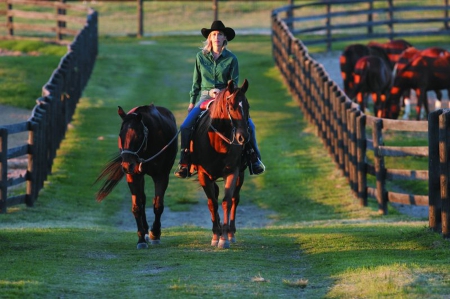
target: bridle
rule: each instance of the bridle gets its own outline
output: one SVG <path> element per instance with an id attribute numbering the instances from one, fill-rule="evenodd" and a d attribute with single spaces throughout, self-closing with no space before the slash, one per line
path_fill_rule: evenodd
<path id="1" fill-rule="evenodd" d="M 148 133 L 149 131 L 142 120 L 141 119 L 141 123 L 143 127 L 144 133 L 144 137 L 142 142 L 138 150 L 134 151 L 126 150 L 121 150 L 120 154 L 121 158 L 124 154 L 128 154 L 136 156 L 139 162 L 139 167 L 138 169 L 140 173 L 142 170 L 142 164 L 144 164 L 156 158 L 157 157 L 169 147 L 169 145 L 173 143 L 177 138 L 180 132 L 180 130 L 178 130 L 174 137 L 157 153 L 151 157 L 147 159 L 142 158 L 139 156 L 139 152 L 143 149 L 147 148 L 148 137 Z"/>
<path id="2" fill-rule="evenodd" d="M 236 127 L 234 124 L 233 119 L 231 115 L 228 101 L 231 97 L 237 93 L 238 92 L 236 92 L 226 97 L 227 103 L 226 108 L 228 116 L 230 120 L 231 128 L 232 126 L 232 131 L 231 136 L 232 134 L 232 138 L 231 140 L 225 136 L 220 132 L 211 124 L 210 123 L 210 128 L 223 140 L 230 145 L 234 145 L 243 146 L 239 142 L 235 143 L 236 135 Z M 243 110 L 242 100 L 239 104 L 241 111 L 242 114 L 245 118 L 244 108 Z"/>

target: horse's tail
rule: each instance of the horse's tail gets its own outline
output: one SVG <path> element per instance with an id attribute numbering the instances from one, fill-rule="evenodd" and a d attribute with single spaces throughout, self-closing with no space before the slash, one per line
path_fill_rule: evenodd
<path id="1" fill-rule="evenodd" d="M 119 182 L 124 177 L 124 173 L 121 166 L 121 162 L 122 160 L 120 154 L 118 156 L 112 159 L 105 167 L 97 178 L 94 184 L 101 180 L 107 178 L 100 190 L 97 192 L 96 197 L 97 201 L 102 201 L 105 197 L 109 195 L 110 193 Z"/>

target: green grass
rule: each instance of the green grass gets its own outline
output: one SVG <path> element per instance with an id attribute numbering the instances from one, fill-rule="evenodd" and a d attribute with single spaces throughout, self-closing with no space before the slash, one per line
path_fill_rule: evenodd
<path id="1" fill-rule="evenodd" d="M 67 48 L 63 46 L 51 45 L 43 42 L 29 41 L 0 41 L 0 48 L 14 52 L 15 56 L 0 56 L 0 103 L 27 109 L 32 109 L 36 104 L 36 100 L 41 94 L 42 88 L 48 81 L 52 73 L 58 66 L 61 59 L 67 52 Z"/>
<path id="2" fill-rule="evenodd" d="M 449 243 L 438 234 L 428 230 L 426 221 L 413 219 L 390 208 L 388 216 L 379 216 L 374 200 L 365 208 L 361 207 L 350 192 L 347 181 L 336 168 L 311 126 L 306 123 L 298 107 L 289 94 L 272 60 L 270 38 L 247 36 L 233 42 L 229 47 L 240 59 L 241 81 L 246 77 L 250 83 L 248 95 L 260 145 L 267 171 L 263 176 L 247 177 L 242 192 L 242 203 L 251 202 L 272 212 L 274 225 L 263 229 L 238 228 L 237 242 L 228 251 L 209 247 L 210 229 L 181 226 L 163 229 L 162 244 L 140 252 L 135 249 L 136 233 L 121 230 L 119 225 L 126 217 L 133 218 L 131 212 L 123 213 L 124 207 L 129 210 L 130 196 L 124 180 L 103 203 L 97 203 L 94 198 L 98 185 L 92 186 L 94 180 L 113 153 L 117 151 L 117 135 L 120 124 L 116 106 L 121 105 L 126 111 L 137 105 L 152 103 L 167 106 L 176 114 L 178 125 L 184 119 L 188 102 L 194 55 L 199 45 L 198 37 L 173 37 L 138 40 L 130 38 L 106 38 L 100 40 L 100 51 L 93 74 L 55 161 L 53 170 L 33 209 L 22 206 L 10 207 L 0 222 L 0 249 L 3 267 L 0 273 L 0 292 L 4 298 L 30 297 L 41 298 L 67 297 L 72 298 L 125 298 L 139 296 L 170 298 L 226 297 L 249 298 L 301 297 L 306 298 L 443 298 L 450 292 Z M 172 178 L 164 202 L 172 210 L 186 210 L 199 201 L 201 192 L 196 180 L 181 180 Z M 147 194 L 151 201 L 152 187 L 148 179 Z M 198 213 L 207 213 L 206 203 Z"/>

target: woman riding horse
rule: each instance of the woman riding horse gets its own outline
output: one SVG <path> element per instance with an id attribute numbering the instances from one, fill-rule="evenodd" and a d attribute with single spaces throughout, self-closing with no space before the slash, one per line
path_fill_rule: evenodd
<path id="1" fill-rule="evenodd" d="M 188 108 L 188 115 L 180 127 L 181 133 L 181 152 L 179 166 L 174 175 L 180 178 L 185 178 L 191 175 L 188 168 L 189 162 L 189 144 L 191 132 L 196 120 L 201 112 L 200 105 L 206 100 L 213 97 L 221 91 L 226 88 L 228 81 L 233 80 L 234 86 L 238 86 L 239 76 L 238 60 L 236 56 L 227 49 L 227 43 L 235 37 L 235 31 L 231 28 L 227 27 L 220 21 L 214 21 L 210 29 L 204 28 L 200 31 L 206 39 L 203 49 L 197 53 L 193 76 L 193 84 L 190 93 L 190 102 Z M 250 173 L 257 175 L 261 174 L 265 171 L 265 167 L 261 160 L 260 152 L 257 145 L 255 127 L 250 117 L 249 124 L 251 138 L 246 150 L 250 161 L 249 165 Z"/>

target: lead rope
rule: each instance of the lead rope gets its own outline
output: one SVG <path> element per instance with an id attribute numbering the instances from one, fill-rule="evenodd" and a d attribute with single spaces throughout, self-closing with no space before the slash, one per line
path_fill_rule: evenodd
<path id="1" fill-rule="evenodd" d="M 168 146 L 174 142 L 178 136 L 180 132 L 180 128 L 175 135 L 170 141 L 170 142 L 161 149 L 158 153 L 153 156 L 149 158 L 144 160 L 140 158 L 141 162 L 139 165 L 139 169 L 138 167 L 139 172 L 142 172 L 142 164 L 146 163 L 154 159 L 158 156 L 164 151 L 166 150 Z"/>

